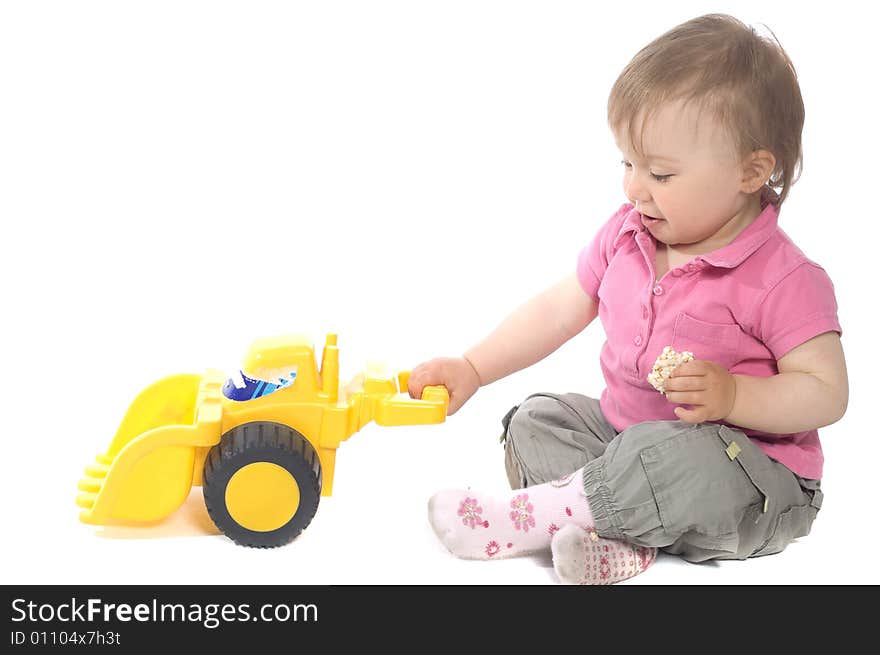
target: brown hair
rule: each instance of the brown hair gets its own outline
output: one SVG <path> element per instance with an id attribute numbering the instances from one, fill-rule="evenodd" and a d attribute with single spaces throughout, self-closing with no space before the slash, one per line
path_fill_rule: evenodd
<path id="1" fill-rule="evenodd" d="M 777 163 L 766 185 L 777 192 L 776 204 L 781 205 L 802 169 L 801 137 L 804 120 L 804 106 L 795 70 L 787 54 L 769 29 L 772 38 L 758 35 L 753 28 L 728 15 L 708 14 L 683 23 L 654 40 L 635 55 L 613 85 L 608 101 L 608 121 L 613 130 L 627 125 L 634 149 L 640 148 L 641 140 L 634 135 L 636 118 L 643 110 L 642 132 L 649 116 L 666 101 L 681 99 L 712 111 L 734 140 L 738 150 L 743 156 L 758 149 L 766 149 L 774 154 Z"/>

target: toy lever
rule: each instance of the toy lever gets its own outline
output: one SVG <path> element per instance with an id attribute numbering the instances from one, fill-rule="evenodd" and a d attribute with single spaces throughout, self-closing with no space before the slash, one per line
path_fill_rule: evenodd
<path id="1" fill-rule="evenodd" d="M 411 399 L 406 394 L 409 371 L 403 371 L 398 374 L 399 393 L 394 396 L 383 398 L 377 402 L 374 420 L 378 425 L 409 425 L 441 423 L 445 421 L 449 400 L 448 390 L 443 385 L 434 385 L 423 387 L 421 399 Z"/>

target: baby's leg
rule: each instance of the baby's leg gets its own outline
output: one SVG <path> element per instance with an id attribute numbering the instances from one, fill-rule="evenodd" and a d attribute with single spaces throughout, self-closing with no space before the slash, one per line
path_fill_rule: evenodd
<path id="1" fill-rule="evenodd" d="M 434 530 L 450 550 L 459 557 L 489 559 L 548 549 L 552 534 L 566 523 L 574 522 L 583 526 L 592 526 L 592 518 L 584 491 L 581 467 L 602 454 L 617 432 L 603 417 L 597 400 L 576 394 L 539 393 L 529 396 L 503 418 L 506 469 L 510 483 L 515 492 L 496 497 L 468 490 L 443 491 L 435 495 L 429 502 L 429 517 Z"/>
<path id="2" fill-rule="evenodd" d="M 502 419 L 505 430 L 503 435 L 505 466 L 512 489 L 530 487 L 562 478 L 602 455 L 617 433 L 603 416 L 598 400 L 577 394 L 561 394 L 542 393 L 531 395 Z"/>
<path id="3" fill-rule="evenodd" d="M 588 529 L 593 526 L 593 518 L 584 492 L 582 468 L 558 480 L 517 490 L 497 497 L 470 490 L 450 490 L 438 492 L 429 501 L 429 520 L 436 534 L 451 552 L 459 557 L 470 559 L 495 559 L 548 549 L 552 536 L 566 524 L 574 524 Z"/>

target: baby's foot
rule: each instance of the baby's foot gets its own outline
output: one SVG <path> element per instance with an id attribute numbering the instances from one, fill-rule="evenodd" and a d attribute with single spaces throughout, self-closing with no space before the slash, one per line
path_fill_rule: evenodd
<path id="1" fill-rule="evenodd" d="M 593 529 L 585 530 L 576 525 L 566 525 L 553 536 L 551 543 L 552 558 L 555 572 L 564 584 L 597 585 L 612 584 L 632 577 L 643 571 L 652 564 L 656 556 L 657 549 L 637 546 L 622 541 L 600 538 Z"/>
<path id="2" fill-rule="evenodd" d="M 495 559 L 549 549 L 551 537 L 563 526 L 571 522 L 586 526 L 592 525 L 592 517 L 583 489 L 582 474 L 580 470 L 559 480 L 518 490 L 496 497 L 469 490 L 451 490 L 438 492 L 429 501 L 429 520 L 437 536 L 453 554 L 465 559 Z"/>

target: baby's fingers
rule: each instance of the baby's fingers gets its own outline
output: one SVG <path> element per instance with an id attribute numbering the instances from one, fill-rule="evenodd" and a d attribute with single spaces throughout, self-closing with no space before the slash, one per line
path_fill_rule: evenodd
<path id="1" fill-rule="evenodd" d="M 698 376 L 705 375 L 707 371 L 706 362 L 702 360 L 697 360 L 695 359 L 676 366 L 670 373 L 670 379 L 692 376 Z"/>
<path id="2" fill-rule="evenodd" d="M 706 420 L 708 415 L 705 408 L 697 406 L 690 410 L 681 407 L 677 407 L 673 410 L 677 417 L 681 420 L 688 423 L 700 423 Z"/>
<path id="3" fill-rule="evenodd" d="M 668 391 L 668 389 L 665 395 L 668 401 L 669 402 L 675 404 L 685 404 L 694 405 L 704 402 L 704 395 L 700 392 L 688 392 Z"/>
<path id="4" fill-rule="evenodd" d="M 706 376 L 687 376 L 687 377 L 668 378 L 665 383 L 665 392 L 671 392 L 702 391 L 707 388 L 706 380 Z"/>
<path id="5" fill-rule="evenodd" d="M 436 374 L 432 375 L 429 367 L 424 364 L 420 364 L 411 371 L 407 383 L 407 390 L 411 398 L 420 399 L 422 394 L 423 388 L 430 385 L 440 383 L 433 378 L 440 378 Z"/>

